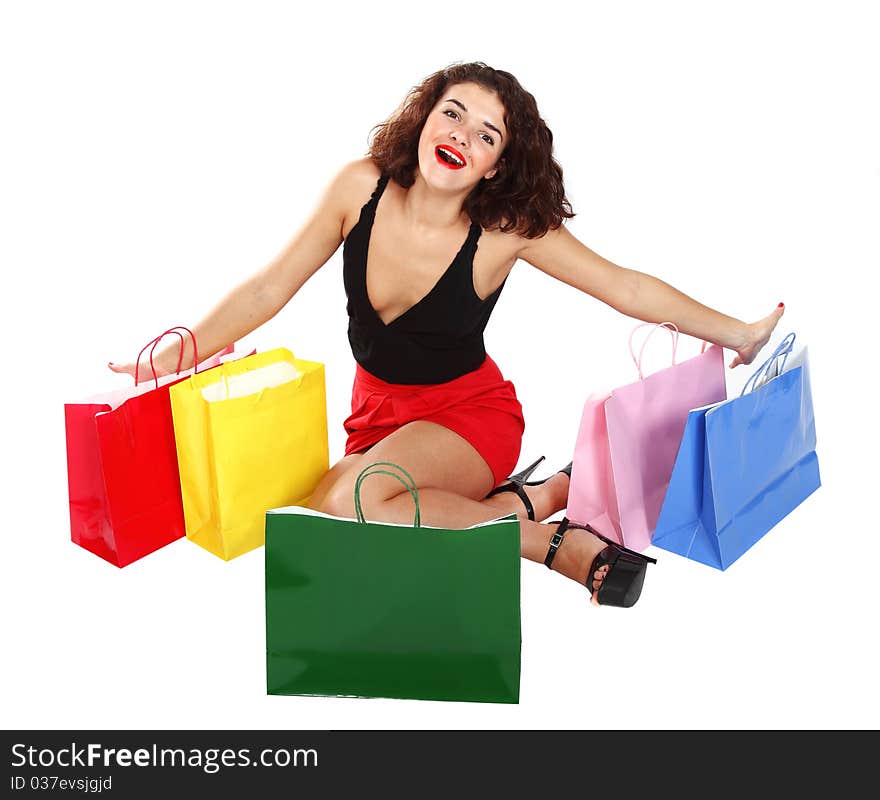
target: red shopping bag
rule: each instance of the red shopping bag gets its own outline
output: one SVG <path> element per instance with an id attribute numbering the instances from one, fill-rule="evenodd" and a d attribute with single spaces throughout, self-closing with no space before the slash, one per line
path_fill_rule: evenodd
<path id="1" fill-rule="evenodd" d="M 125 566 L 185 535 L 179 475 L 168 388 L 198 370 L 203 371 L 219 364 L 222 356 L 233 353 L 234 344 L 200 364 L 193 336 L 194 368 L 178 373 L 158 378 L 153 370 L 153 382 L 140 382 L 136 374 L 134 386 L 65 404 L 65 418 L 71 539 L 75 543 L 119 567 Z M 179 326 L 168 330 L 145 345 L 137 359 L 150 347 L 150 364 L 155 346 L 167 334 L 174 333 L 181 337 L 181 359 L 184 339 L 181 331 L 192 332 Z"/>

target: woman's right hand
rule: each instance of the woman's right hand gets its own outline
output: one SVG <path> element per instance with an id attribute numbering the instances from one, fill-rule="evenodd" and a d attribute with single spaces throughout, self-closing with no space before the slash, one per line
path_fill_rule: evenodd
<path id="1" fill-rule="evenodd" d="M 107 366 L 112 371 L 116 373 L 123 374 L 135 375 L 135 365 L 132 363 L 128 363 L 122 364 L 110 361 Z"/>
<path id="2" fill-rule="evenodd" d="M 154 372 L 156 379 L 185 368 L 184 358 L 191 360 L 194 356 L 192 341 L 193 334 L 187 328 L 174 327 L 143 347 L 136 362 L 108 362 L 108 368 L 113 372 L 129 375 L 136 379 L 136 383 L 153 379 Z M 165 336 L 171 337 L 172 344 L 166 344 L 159 350 L 159 346 Z M 185 336 L 181 331 L 186 331 L 190 336 Z M 190 346 L 187 354 L 187 345 Z"/>
<path id="3" fill-rule="evenodd" d="M 174 352 L 154 353 L 152 368 L 150 362 L 149 353 L 145 353 L 141 356 L 137 370 L 137 383 L 153 379 L 154 370 L 157 378 L 162 377 L 176 371 L 177 365 L 178 347 L 174 346 Z M 136 375 L 136 362 L 125 362 L 121 363 L 110 361 L 107 366 L 111 371 L 121 374 L 128 374 L 134 379 Z M 175 359 L 175 363 L 169 366 L 168 362 L 169 358 Z"/>

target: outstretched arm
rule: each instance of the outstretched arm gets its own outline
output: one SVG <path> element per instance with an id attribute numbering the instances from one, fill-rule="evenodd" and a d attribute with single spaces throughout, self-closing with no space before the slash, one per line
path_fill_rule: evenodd
<path id="1" fill-rule="evenodd" d="M 619 266 L 593 252 L 562 226 L 535 240 L 525 240 L 517 256 L 551 276 L 592 296 L 628 316 L 647 322 L 673 322 L 681 332 L 737 352 L 730 365 L 749 364 L 768 341 L 784 310 L 782 303 L 766 317 L 754 323 L 747 323 L 719 312 L 702 304 L 652 275 Z"/>
<path id="2" fill-rule="evenodd" d="M 356 196 L 358 164 L 354 162 L 343 167 L 326 188 L 311 214 L 278 255 L 262 268 L 230 291 L 192 328 L 200 356 L 206 357 L 243 338 L 276 315 L 316 271 L 328 261 L 341 244 L 346 198 Z M 154 361 L 158 376 L 176 371 L 180 343 L 171 336 L 168 345 L 156 351 Z M 134 375 L 136 366 L 134 362 L 118 363 L 110 362 L 109 367 L 116 372 Z M 185 344 L 182 368 L 187 369 L 193 365 L 192 342 L 184 336 Z"/>

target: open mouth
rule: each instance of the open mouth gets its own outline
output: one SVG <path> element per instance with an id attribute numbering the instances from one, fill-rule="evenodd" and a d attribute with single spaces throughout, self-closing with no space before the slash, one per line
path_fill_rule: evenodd
<path id="1" fill-rule="evenodd" d="M 453 148 L 445 145 L 440 145 L 435 148 L 435 156 L 438 162 L 450 169 L 461 169 L 466 165 L 466 161 L 461 153 Z"/>

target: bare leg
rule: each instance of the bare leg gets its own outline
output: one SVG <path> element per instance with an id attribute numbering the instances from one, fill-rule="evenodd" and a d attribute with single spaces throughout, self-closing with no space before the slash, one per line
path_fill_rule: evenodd
<path id="1" fill-rule="evenodd" d="M 456 529 L 464 528 L 512 513 L 520 518 L 522 557 L 543 564 L 556 525 L 529 521 L 522 502 L 513 492 L 505 492 L 485 499 L 494 484 L 491 470 L 476 450 L 459 435 L 439 425 L 428 422 L 413 422 L 401 428 L 363 454 L 349 456 L 338 462 L 317 487 L 310 501 L 310 507 L 338 516 L 354 517 L 354 483 L 361 470 L 372 462 L 387 461 L 400 465 L 412 475 L 417 487 L 422 521 L 426 525 Z M 365 517 L 369 520 L 412 524 L 414 511 L 412 498 L 396 479 L 378 473 L 361 485 L 361 502 Z M 553 569 L 584 585 L 589 566 L 604 544 L 586 531 L 569 529 L 553 563 Z M 527 488 L 538 519 L 546 519 L 565 508 L 568 491 L 568 476 L 558 473 L 541 486 Z M 595 573 L 593 588 L 598 588 L 607 568 Z"/>

